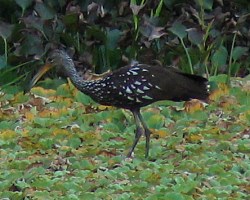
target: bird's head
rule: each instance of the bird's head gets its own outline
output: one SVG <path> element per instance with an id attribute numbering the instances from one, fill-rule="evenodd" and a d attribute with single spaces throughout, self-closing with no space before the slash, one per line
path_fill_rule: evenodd
<path id="1" fill-rule="evenodd" d="M 29 85 L 29 89 L 28 87 L 29 91 L 43 75 L 47 72 L 54 67 L 57 67 L 68 66 L 72 65 L 72 60 L 69 56 L 64 50 L 59 50 L 58 49 L 51 51 L 48 55 L 48 57 L 45 64 L 32 79 Z"/>

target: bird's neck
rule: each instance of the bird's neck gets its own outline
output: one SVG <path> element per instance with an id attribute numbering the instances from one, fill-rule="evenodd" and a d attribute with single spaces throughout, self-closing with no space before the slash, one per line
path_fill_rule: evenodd
<path id="1" fill-rule="evenodd" d="M 63 67 L 65 70 L 66 75 L 68 76 L 75 87 L 79 90 L 85 93 L 89 93 L 87 87 L 86 87 L 88 82 L 90 81 L 88 81 L 83 79 L 78 73 L 75 67 L 74 66 L 73 68 L 74 64 L 72 60 L 68 60 L 69 63 L 68 64 Z M 68 66 L 72 66 L 70 67 L 68 67 Z M 65 66 L 66 66 L 67 66 L 66 68 Z"/>

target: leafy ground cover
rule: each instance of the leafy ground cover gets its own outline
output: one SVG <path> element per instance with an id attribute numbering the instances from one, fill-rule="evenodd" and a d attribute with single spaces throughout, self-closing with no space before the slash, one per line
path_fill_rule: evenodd
<path id="1" fill-rule="evenodd" d="M 202 1 L 156 0 L 105 1 L 53 0 L 36 1 L 28 0 L 2 0 L 0 8 L 0 198 L 9 199 L 155 199 L 203 199 L 250 199 L 250 164 L 249 160 L 250 110 L 249 95 L 250 91 L 249 66 L 250 61 L 249 50 L 250 5 L 248 1 L 228 0 L 220 1 L 206 0 Z M 150 64 L 155 61 L 164 65 L 174 65 L 186 72 L 206 75 L 218 83 L 218 88 L 210 96 L 211 101 L 207 106 L 195 101 L 184 103 L 159 102 L 143 109 L 143 115 L 152 132 L 151 148 L 149 161 L 144 158 L 145 141 L 141 139 L 133 159 L 124 158 L 133 141 L 135 125 L 131 114 L 127 111 L 99 105 L 77 90 L 70 84 L 48 79 L 42 83 L 42 87 L 35 87 L 28 95 L 20 92 L 30 80 L 32 75 L 44 62 L 48 51 L 62 46 L 71 49 L 77 68 L 84 73 L 88 68 L 98 73 L 123 66 L 134 59 Z M 231 76 L 247 77 L 243 79 L 232 77 L 231 88 L 222 83 L 228 82 Z M 227 74 L 227 77 L 219 75 L 221 73 Z"/>
<path id="2" fill-rule="evenodd" d="M 135 125 L 131 114 L 127 111 L 99 105 L 83 94 L 76 90 L 70 82 L 56 85 L 54 81 L 48 79 L 43 82 L 43 87 L 34 87 L 29 95 L 18 92 L 15 87 L 11 87 L 0 93 L 0 198 L 15 199 L 154 199 L 188 200 L 195 199 L 249 199 L 250 164 L 249 159 L 250 145 L 250 77 L 232 79 L 232 87 L 228 88 L 225 84 L 217 82 L 223 80 L 224 76 L 214 77 L 218 84 L 218 88 L 210 95 L 210 103 L 204 107 L 200 102 L 194 101 L 186 103 L 173 103 L 166 101 L 156 103 L 143 109 L 143 115 L 152 132 L 150 156 L 148 160 L 144 158 L 144 138 L 142 138 L 135 151 L 135 156 L 132 160 L 124 158 L 133 141 Z"/>

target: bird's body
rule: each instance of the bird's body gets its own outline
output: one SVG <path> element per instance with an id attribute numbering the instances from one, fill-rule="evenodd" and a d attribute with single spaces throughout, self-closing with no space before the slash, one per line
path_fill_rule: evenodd
<path id="1" fill-rule="evenodd" d="M 140 112 L 140 108 L 160 100 L 185 101 L 194 98 L 204 100 L 208 98 L 207 83 L 207 79 L 202 77 L 183 73 L 173 68 L 164 68 L 160 66 L 150 66 L 148 65 L 135 63 L 121 68 L 113 72 L 108 73 L 101 78 L 94 80 L 83 80 L 78 74 L 74 66 L 73 60 L 64 51 L 56 50 L 51 54 L 50 59 L 54 62 L 51 64 L 60 65 L 77 89 L 90 96 L 92 99 L 101 104 L 115 106 L 121 108 L 128 109 L 133 113 L 137 127 L 135 139 L 133 146 L 128 155 L 130 157 L 141 135 L 145 133 L 146 139 L 146 157 L 148 154 L 149 146 L 150 132 L 143 120 Z M 37 76 L 33 78 L 32 84 L 37 81 Z"/>
<path id="2" fill-rule="evenodd" d="M 136 64 L 134 65 L 130 65 L 123 67 L 116 71 L 105 76 L 101 79 L 97 80 L 83 82 L 78 89 L 90 96 L 97 102 L 101 104 L 114 106 L 131 110 L 145 106 L 157 101 L 162 100 L 185 101 L 191 98 L 202 99 L 207 99 L 206 85 L 201 83 L 205 81 L 205 79 L 201 77 L 193 75 L 188 75 L 178 72 L 173 68 L 165 68 L 158 66 L 150 66 L 143 64 Z M 189 88 L 191 84 L 193 88 Z"/>

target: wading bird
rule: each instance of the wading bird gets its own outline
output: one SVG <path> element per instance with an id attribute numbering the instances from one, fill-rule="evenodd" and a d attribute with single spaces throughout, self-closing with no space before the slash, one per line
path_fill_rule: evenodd
<path id="1" fill-rule="evenodd" d="M 200 76 L 183 73 L 173 68 L 169 67 L 165 68 L 160 66 L 151 66 L 144 64 L 135 63 L 105 74 L 101 77 L 93 80 L 83 80 L 76 70 L 73 61 L 67 53 L 63 50 L 53 50 L 50 54 L 44 67 L 35 75 L 30 84 L 30 89 L 41 77 L 41 76 L 54 66 L 60 67 L 70 79 L 75 87 L 82 92 L 90 96 L 95 101 L 101 104 L 106 105 L 113 106 L 130 110 L 133 114 L 136 123 L 135 138 L 132 146 L 127 156 L 130 158 L 142 134 L 144 134 L 146 138 L 146 148 L 145 157 L 148 157 L 149 151 L 150 136 L 151 132 L 144 121 L 140 112 L 141 107 L 143 107 L 157 101 L 161 100 L 184 101 L 194 99 L 207 100 L 208 94 L 207 79 Z"/>

